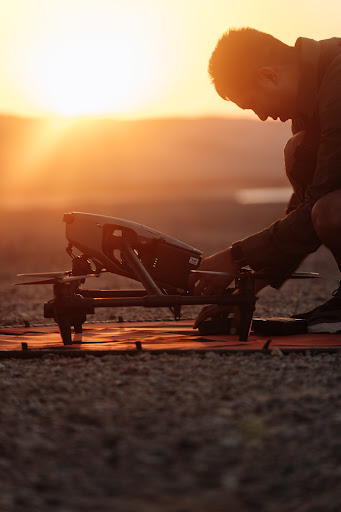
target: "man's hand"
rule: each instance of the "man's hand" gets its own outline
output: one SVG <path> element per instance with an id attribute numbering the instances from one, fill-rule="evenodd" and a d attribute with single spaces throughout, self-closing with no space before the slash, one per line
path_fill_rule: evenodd
<path id="1" fill-rule="evenodd" d="M 224 291 L 235 278 L 232 276 L 218 276 L 207 274 L 192 273 L 189 279 L 189 285 L 195 295 L 218 295 L 223 293 Z M 238 274 L 241 267 L 232 258 L 231 249 L 229 248 L 205 258 L 200 265 L 199 270 L 204 270 L 220 272 L 227 272 L 233 274 Z M 238 330 L 239 324 L 239 309 L 235 306 L 230 306 L 208 305 L 203 308 L 199 314 L 194 324 L 193 328 L 197 328 L 199 324 L 209 318 L 226 317 L 233 312 L 232 328 Z M 265 287 L 268 283 L 262 280 L 256 279 L 255 291 L 256 294 Z"/>
<path id="2" fill-rule="evenodd" d="M 232 312 L 233 316 L 231 320 L 230 333 L 233 334 L 233 331 L 237 332 L 239 328 L 239 324 L 240 320 L 239 315 L 239 310 L 237 306 L 231 306 L 207 305 L 202 309 L 194 323 L 193 329 L 199 328 L 200 324 L 209 318 L 214 319 L 223 319 L 228 317 Z"/>
<path id="3" fill-rule="evenodd" d="M 207 274 L 192 273 L 189 279 L 189 286 L 191 290 L 193 290 L 194 295 L 215 295 L 222 294 L 225 289 L 227 288 L 234 278 L 233 276 L 219 276 Z M 240 269 L 240 266 L 232 260 L 231 247 L 205 258 L 200 265 L 199 270 L 213 271 L 218 272 L 225 272 L 233 274 L 238 273 Z"/>

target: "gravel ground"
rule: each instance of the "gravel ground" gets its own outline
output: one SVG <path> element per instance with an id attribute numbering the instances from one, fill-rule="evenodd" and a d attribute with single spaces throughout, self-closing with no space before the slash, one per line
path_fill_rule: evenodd
<path id="1" fill-rule="evenodd" d="M 74 359 L 46 356 L 41 360 L 3 360 L 0 365 L 0 381 L 2 401 L 0 447 L 1 511 L 150 511 L 188 512 L 195 511 L 339 511 L 341 503 L 341 420 L 340 355 L 293 355 L 282 357 L 258 355 L 241 355 L 223 356 L 207 353 L 206 355 L 162 356 L 90 356 Z"/>
<path id="2" fill-rule="evenodd" d="M 318 512 L 339 511 L 341 507 L 341 379 L 339 354 L 312 355 L 308 352 L 304 355 L 225 355 L 207 354 L 114 356 L 71 358 L 47 355 L 38 360 L 0 360 L 0 386 L 2 402 L 0 425 L 0 512 L 88 512 L 97 511 L 140 512 L 273 511 Z M 61 237 L 49 242 L 49 232 L 45 231 L 44 246 L 36 244 L 42 225 L 28 236 L 18 230 L 20 215 L 17 224 L 1 237 L 2 249 L 7 256 L 7 265 L 1 269 L 3 286 L 0 325 L 21 325 L 25 318 L 33 323 L 42 323 L 41 301 L 49 298 L 50 290 L 10 287 L 15 272 L 65 269 L 56 255 L 56 243 L 61 244 Z M 303 264 L 302 270 L 321 271 L 325 279 L 310 281 L 290 281 L 280 291 L 268 290 L 263 292 L 257 306 L 258 316 L 284 316 L 315 305 L 327 299 L 338 283 L 338 273 L 334 262 L 326 250 L 321 249 Z M 164 310 L 122 310 L 95 316 L 94 320 L 111 320 L 122 314 L 128 320 L 163 318 L 169 314 Z M 192 239 L 162 225 L 156 227 L 200 247 L 194 240 L 205 236 L 207 254 L 220 248 L 209 236 L 209 223 L 202 232 L 192 230 Z M 196 310 L 186 310 L 185 317 L 195 318 Z M 247 231 L 242 223 L 238 233 Z M 222 230 L 215 235 L 222 239 Z M 235 231 L 230 238 L 237 239 Z"/>

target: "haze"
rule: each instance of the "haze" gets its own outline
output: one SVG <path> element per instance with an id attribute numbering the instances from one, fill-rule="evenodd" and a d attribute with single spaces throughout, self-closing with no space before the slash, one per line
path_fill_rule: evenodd
<path id="1" fill-rule="evenodd" d="M 333 0 L 324 3 L 302 0 L 279 3 L 268 0 L 253 1 L 249 0 L 124 0 L 10 0 L 0 0 L 0 119 L 2 186 L 2 206 L 51 205 L 69 201 L 71 209 L 75 207 L 75 199 L 81 196 L 88 198 L 120 197 L 121 201 L 138 197 L 165 194 L 173 190 L 188 196 L 199 190 L 205 195 L 247 186 L 280 186 L 285 183 L 282 160 L 282 145 L 290 134 L 289 123 L 261 123 L 252 112 L 244 112 L 219 97 L 210 83 L 207 73 L 207 64 L 218 38 L 231 26 L 251 26 L 273 34 L 291 45 L 299 35 L 319 39 L 338 35 L 341 4 Z M 239 117 L 237 124 L 230 120 Z"/>

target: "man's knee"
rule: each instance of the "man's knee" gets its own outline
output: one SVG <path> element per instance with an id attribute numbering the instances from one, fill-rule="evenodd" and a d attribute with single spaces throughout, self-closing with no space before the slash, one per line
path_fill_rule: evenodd
<path id="1" fill-rule="evenodd" d="M 341 237 L 341 190 L 337 190 L 324 196 L 317 201 L 314 206 L 311 213 L 313 225 L 316 232 L 322 242 L 327 237 L 329 238 L 334 236 Z"/>

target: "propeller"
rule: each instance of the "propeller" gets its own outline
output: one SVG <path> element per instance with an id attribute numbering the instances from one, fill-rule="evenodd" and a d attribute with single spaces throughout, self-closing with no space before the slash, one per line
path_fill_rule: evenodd
<path id="1" fill-rule="evenodd" d="M 236 274 L 227 272 L 209 271 L 197 269 L 195 270 L 191 270 L 191 272 L 206 275 L 231 277 L 238 278 L 242 276 L 242 273 Z M 309 272 L 293 272 L 287 279 L 304 279 L 317 278 L 321 277 L 319 273 Z M 267 279 L 275 277 L 269 273 L 253 272 L 252 271 L 252 275 L 257 279 Z"/>
<path id="2" fill-rule="evenodd" d="M 68 275 L 69 275 L 73 272 L 71 270 L 69 271 L 49 272 L 43 273 L 29 273 L 17 274 L 17 277 L 25 277 L 36 278 L 34 277 L 41 278 L 46 277 L 55 278 L 62 277 Z"/>
<path id="3" fill-rule="evenodd" d="M 63 272 L 38 273 L 21 274 L 17 274 L 18 277 L 41 278 L 46 277 L 48 279 L 42 279 L 35 281 L 26 281 L 13 284 L 18 285 L 47 284 L 63 284 L 75 281 L 80 281 L 88 277 L 99 277 L 100 273 L 95 273 L 80 275 L 75 276 L 71 275 L 71 271 L 67 271 Z"/>

